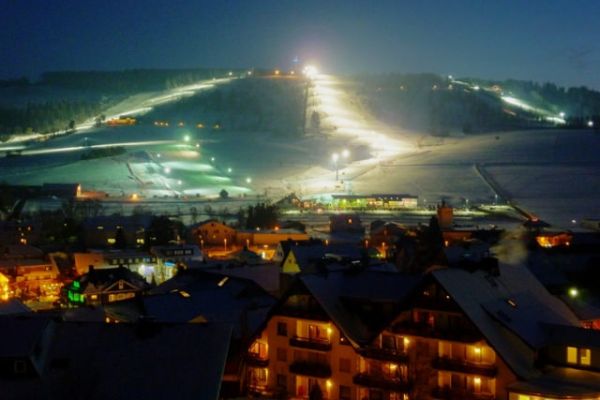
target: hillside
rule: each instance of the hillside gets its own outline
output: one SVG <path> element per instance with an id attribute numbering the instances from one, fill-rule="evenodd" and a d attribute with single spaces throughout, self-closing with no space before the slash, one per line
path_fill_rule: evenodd
<path id="1" fill-rule="evenodd" d="M 515 80 L 499 81 L 465 78 L 457 79 L 431 74 L 389 74 L 391 75 L 359 76 L 353 78 L 355 94 L 367 110 L 379 119 L 389 124 L 442 136 L 453 133 L 475 133 L 561 126 L 566 127 L 584 127 L 589 120 L 600 122 L 600 93 L 583 87 L 577 88 L 562 88 L 551 83 L 541 84 Z"/>

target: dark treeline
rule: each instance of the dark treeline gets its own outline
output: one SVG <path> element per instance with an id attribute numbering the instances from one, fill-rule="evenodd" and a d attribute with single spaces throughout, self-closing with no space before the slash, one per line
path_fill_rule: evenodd
<path id="1" fill-rule="evenodd" d="M 0 88 L 36 88 L 43 87 L 52 89 L 67 90 L 71 93 L 86 93 L 86 101 L 77 100 L 54 99 L 43 102 L 30 103 L 25 107 L 0 106 L 0 140 L 5 142 L 10 136 L 35 132 L 44 134 L 66 129 L 71 125 L 96 116 L 125 96 L 145 91 L 164 90 L 194 83 L 201 80 L 227 76 L 230 70 L 220 69 L 140 69 L 117 71 L 57 71 L 44 73 L 39 81 L 32 83 L 25 77 L 16 79 L 0 80 Z"/>
<path id="2" fill-rule="evenodd" d="M 220 86 L 212 90 L 199 92 L 197 95 L 183 99 L 175 104 L 166 105 L 153 111 L 152 118 L 161 119 L 170 117 L 182 120 L 190 119 L 207 124 L 219 123 L 224 130 L 264 130 L 278 132 L 296 133 L 302 128 L 304 99 L 304 87 L 302 82 L 271 80 L 258 78 L 238 80 L 228 85 Z"/>
<path id="3" fill-rule="evenodd" d="M 30 103 L 24 108 L 8 108 L 0 106 L 0 140 L 5 141 L 12 135 L 26 134 L 34 132 L 41 133 L 47 133 L 69 129 L 73 123 L 79 123 L 101 112 L 106 105 L 100 101 L 95 102 L 85 101 L 70 101 L 63 100 L 43 103 Z"/>
<path id="4" fill-rule="evenodd" d="M 31 84 L 28 78 L 26 77 L 22 77 L 20 78 L 12 79 L 0 80 L 0 88 L 17 87 L 26 87 L 30 85 Z"/>
<path id="5" fill-rule="evenodd" d="M 135 93 L 145 91 L 161 90 L 173 88 L 194 83 L 200 80 L 204 80 L 214 78 L 225 77 L 230 70 L 220 69 L 202 69 L 137 69 L 117 71 L 61 71 L 47 72 L 42 75 L 39 84 L 78 90 L 87 90 L 109 94 Z"/>

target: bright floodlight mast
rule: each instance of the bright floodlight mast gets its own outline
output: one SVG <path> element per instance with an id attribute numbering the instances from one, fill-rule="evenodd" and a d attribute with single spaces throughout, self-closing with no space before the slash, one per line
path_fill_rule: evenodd
<path id="1" fill-rule="evenodd" d="M 335 166 L 336 174 L 336 179 L 335 177 L 336 183 L 339 179 L 339 165 L 338 161 L 339 161 L 340 156 L 337 152 L 332 154 L 332 160 Z M 349 150 L 345 149 L 341 152 L 341 154 L 344 159 L 348 159 L 350 155 L 350 154 Z"/>

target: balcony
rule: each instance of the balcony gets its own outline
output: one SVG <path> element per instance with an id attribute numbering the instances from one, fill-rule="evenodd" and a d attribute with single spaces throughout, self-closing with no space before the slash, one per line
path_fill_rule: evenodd
<path id="1" fill-rule="evenodd" d="M 409 321 L 403 321 L 392 326 L 392 332 L 399 334 L 406 334 L 430 338 L 442 339 L 465 343 L 474 343 L 483 339 L 481 333 L 473 329 L 465 328 L 458 328 L 454 329 L 437 327 L 433 327 L 428 324 Z"/>
<path id="2" fill-rule="evenodd" d="M 469 391 L 464 388 L 452 388 L 445 386 L 443 387 L 437 387 L 432 391 L 432 395 L 435 399 L 448 400 L 495 400 L 495 396 L 490 393 L 477 393 Z"/>
<path id="3" fill-rule="evenodd" d="M 398 392 L 408 392 L 411 386 L 409 381 L 381 374 L 371 374 L 364 372 L 357 374 L 353 377 L 353 383 L 360 386 L 371 388 L 378 388 L 380 389 Z"/>
<path id="4" fill-rule="evenodd" d="M 321 362 L 305 361 L 294 361 L 289 367 L 289 371 L 295 374 L 314 377 L 321 378 L 327 378 L 331 377 L 332 372 L 331 367 L 327 364 Z"/>
<path id="5" fill-rule="evenodd" d="M 392 349 L 379 348 L 371 347 L 358 349 L 357 351 L 362 357 L 384 361 L 387 361 L 401 363 L 406 363 L 408 360 L 408 355 L 404 351 Z"/>
<path id="6" fill-rule="evenodd" d="M 475 374 L 490 377 L 494 377 L 497 372 L 497 367 L 492 364 L 471 362 L 466 360 L 449 358 L 450 357 L 438 357 L 433 360 L 433 366 L 435 369 L 442 370 L 466 373 L 469 374 Z"/>
<path id="7" fill-rule="evenodd" d="M 330 351 L 332 347 L 331 343 L 328 339 L 308 338 L 294 336 L 289 339 L 290 346 L 292 346 L 307 349 L 322 351 Z"/>
<path id="8" fill-rule="evenodd" d="M 262 357 L 257 353 L 249 352 L 247 353 L 246 354 L 245 359 L 246 363 L 250 366 L 259 367 L 267 367 L 269 363 L 269 359 L 268 356 L 262 356 Z"/>
<path id="9" fill-rule="evenodd" d="M 265 384 L 249 384 L 248 387 L 248 391 L 250 394 L 257 395 L 265 395 L 270 393 L 268 386 Z"/>

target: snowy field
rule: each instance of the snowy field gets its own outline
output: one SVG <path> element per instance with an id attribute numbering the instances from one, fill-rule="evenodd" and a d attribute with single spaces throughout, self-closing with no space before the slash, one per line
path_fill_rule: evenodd
<path id="1" fill-rule="evenodd" d="M 213 130 L 208 127 L 198 128 L 191 118 L 178 127 L 174 116 L 169 127 L 158 127 L 148 120 L 136 126 L 91 128 L 81 129 L 75 134 L 40 143 L 20 144 L 24 156 L 0 158 L 0 180 L 15 184 L 40 184 L 46 182 L 80 182 L 85 190 L 106 191 L 113 198 L 137 196 L 141 199 L 172 197 L 215 198 L 223 188 L 234 198 L 246 195 L 265 195 L 275 200 L 293 191 L 303 196 L 325 197 L 333 193 L 406 193 L 419 196 L 421 204 L 434 204 L 444 199 L 458 206 L 494 203 L 497 192 L 481 175 L 480 169 L 492 177 L 504 197 L 543 219 L 562 227 L 571 227 L 583 218 L 600 218 L 600 160 L 597 156 L 600 148 L 600 134 L 583 131 L 526 131 L 440 139 L 383 125 L 365 113 L 345 90 L 344 82 L 332 77 L 323 76 L 316 80 L 308 93 L 309 112 L 316 111 L 321 115 L 321 131 L 295 135 L 269 132 Z M 184 90 L 134 96 L 109 112 L 116 114 L 142 115 L 151 109 L 211 87 L 200 85 Z M 123 145 L 128 154 L 92 160 L 81 160 L 81 155 L 89 149 Z"/>

